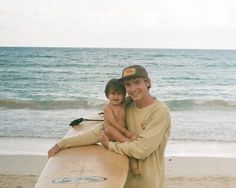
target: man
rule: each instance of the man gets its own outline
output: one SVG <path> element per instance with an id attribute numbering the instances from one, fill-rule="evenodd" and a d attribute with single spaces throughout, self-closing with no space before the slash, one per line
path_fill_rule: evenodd
<path id="1" fill-rule="evenodd" d="M 138 176 L 133 175 L 132 171 L 129 171 L 125 186 L 124 188 L 164 188 L 164 172 L 165 168 L 164 163 L 165 162 L 164 153 L 168 138 L 170 133 L 171 121 L 169 110 L 165 104 L 152 96 L 149 91 L 151 87 L 151 81 L 145 68 L 139 65 L 134 65 L 125 68 L 122 72 L 122 76 L 120 80 L 124 83 L 126 91 L 132 100 L 127 106 L 126 119 L 127 128 L 132 132 L 138 134 L 139 136 L 136 140 L 124 142 L 123 143 L 110 141 L 106 134 L 102 132 L 101 141 L 102 145 L 109 149 L 109 150 L 135 158 L 139 160 L 139 167 L 142 174 Z M 93 144 L 99 141 L 99 137 L 101 134 L 101 127 L 99 130 L 95 130 L 88 134 L 79 137 L 63 139 L 54 146 L 48 151 L 48 156 L 50 157 L 54 155 L 63 148 L 79 146 Z"/>
<path id="2" fill-rule="evenodd" d="M 168 138 L 170 133 L 171 121 L 169 110 L 167 106 L 162 102 L 151 96 L 149 90 L 151 86 L 151 82 L 145 69 L 145 68 L 139 65 L 134 65 L 125 68 L 122 73 L 121 81 L 125 84 L 126 91 L 133 102 L 127 106 L 126 118 L 127 128 L 132 132 L 138 133 L 140 137 L 133 141 L 125 142 L 121 143 L 117 142 L 111 142 L 104 132 L 102 135 L 101 142 L 103 146 L 109 149 L 109 150 L 135 158 L 139 160 L 139 167 L 142 173 L 142 176 L 134 176 L 130 171 L 124 188 L 141 188 L 145 187 L 150 188 L 164 188 L 164 168 L 165 170 L 164 161 L 165 163 L 164 153 Z"/>

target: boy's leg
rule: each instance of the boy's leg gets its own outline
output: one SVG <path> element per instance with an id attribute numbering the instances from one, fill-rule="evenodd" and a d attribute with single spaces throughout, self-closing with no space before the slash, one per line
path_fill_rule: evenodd
<path id="1" fill-rule="evenodd" d="M 118 141 L 121 142 L 125 142 L 129 140 L 129 139 L 122 134 L 119 130 L 112 126 L 108 126 L 108 127 L 104 129 L 106 130 L 104 130 L 106 135 L 112 140 Z"/>
<path id="2" fill-rule="evenodd" d="M 133 158 L 130 157 L 129 159 L 132 171 L 133 171 L 133 174 L 137 176 L 141 175 L 141 171 L 138 166 L 138 162 L 137 159 Z"/>

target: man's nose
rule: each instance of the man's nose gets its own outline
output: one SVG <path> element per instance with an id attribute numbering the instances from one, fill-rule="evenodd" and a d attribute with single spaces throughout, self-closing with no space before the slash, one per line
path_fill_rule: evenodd
<path id="1" fill-rule="evenodd" d="M 131 92 L 135 90 L 136 88 L 134 84 L 130 84 L 128 91 Z"/>

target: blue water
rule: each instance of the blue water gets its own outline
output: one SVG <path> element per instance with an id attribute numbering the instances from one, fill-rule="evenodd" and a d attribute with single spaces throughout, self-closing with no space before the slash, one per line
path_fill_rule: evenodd
<path id="1" fill-rule="evenodd" d="M 123 68 L 129 65 L 138 64 L 145 66 L 152 81 L 151 91 L 152 95 L 166 102 L 171 109 L 172 119 L 171 141 L 222 142 L 236 142 L 236 96 L 236 50 L 195 50 L 173 49 L 113 49 L 91 48 L 12 48 L 0 47 L 0 53 L 0 139 L 6 139 L 57 139 L 63 136 L 68 129 L 71 120 L 101 111 L 106 100 L 104 93 L 105 84 L 109 79 L 119 77 Z"/>
<path id="2" fill-rule="evenodd" d="M 228 101 L 235 100 L 234 94 L 236 90 L 236 51 L 206 50 L 171 50 L 149 49 L 97 49 L 63 48 L 0 48 L 1 84 L 2 99 L 33 100 L 39 101 L 91 99 L 104 99 L 103 89 L 107 80 L 113 77 L 119 77 L 121 70 L 126 66 L 132 64 L 140 64 L 146 67 L 149 72 L 152 79 L 152 92 L 160 98 L 164 100 L 202 99 L 206 100 L 217 99 Z"/>

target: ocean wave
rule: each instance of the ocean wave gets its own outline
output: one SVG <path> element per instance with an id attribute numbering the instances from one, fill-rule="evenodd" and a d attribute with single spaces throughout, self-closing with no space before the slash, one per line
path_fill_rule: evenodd
<path id="1" fill-rule="evenodd" d="M 53 100 L 55 101 L 50 100 L 46 101 L 47 100 L 42 101 L 34 100 L 26 100 L 6 99 L 1 99 L 0 102 L 0 108 L 15 109 L 23 109 L 42 110 L 48 110 L 73 109 L 83 109 L 96 108 L 100 109 L 104 106 L 105 102 L 100 100 L 88 100 L 84 99 L 80 100 Z"/>
<path id="2" fill-rule="evenodd" d="M 106 101 L 102 100 L 98 100 L 96 99 L 94 100 L 90 99 L 68 100 L 42 100 L 44 101 L 38 100 L 26 100 L 6 99 L 0 99 L 0 108 L 15 109 L 22 109 L 43 110 L 47 110 L 74 109 L 89 109 L 93 108 L 101 110 L 103 107 Z M 214 110 L 221 109 L 225 110 L 230 109 L 228 110 L 236 109 L 236 101 L 216 100 L 185 99 L 183 100 L 174 100 L 164 101 L 169 107 L 172 111 L 195 110 L 209 110 L 213 109 Z"/>
<path id="3" fill-rule="evenodd" d="M 236 109 L 236 101 L 230 101 L 217 99 L 213 100 L 195 99 L 186 99 L 184 100 L 174 100 L 166 101 L 167 104 L 171 110 L 199 110 L 222 109 Z"/>

